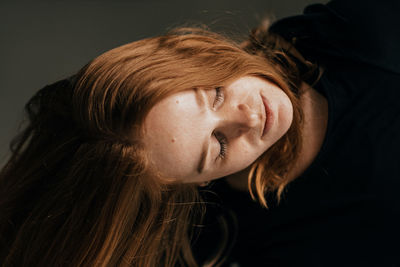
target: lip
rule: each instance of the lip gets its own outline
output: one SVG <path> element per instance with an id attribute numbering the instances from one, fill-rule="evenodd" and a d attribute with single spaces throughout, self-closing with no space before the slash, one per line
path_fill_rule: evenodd
<path id="1" fill-rule="evenodd" d="M 261 95 L 262 101 L 264 106 L 265 116 L 264 126 L 262 134 L 261 138 L 262 137 L 270 130 L 270 129 L 273 123 L 274 116 L 272 110 L 268 107 L 270 106 L 267 99 Z"/>

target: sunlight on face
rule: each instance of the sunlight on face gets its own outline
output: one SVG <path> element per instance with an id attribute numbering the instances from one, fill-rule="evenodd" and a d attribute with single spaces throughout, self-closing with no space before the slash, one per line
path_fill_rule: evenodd
<path id="1" fill-rule="evenodd" d="M 285 134 L 292 123 L 293 107 L 287 95 L 276 85 L 266 80 L 251 76 L 246 76 L 236 80 L 226 87 L 212 90 L 195 89 L 176 93 L 162 100 L 151 109 L 145 120 L 145 142 L 148 147 L 152 166 L 155 170 L 164 175 L 186 183 L 201 182 L 219 178 L 235 173 L 246 168 L 259 157 Z"/>

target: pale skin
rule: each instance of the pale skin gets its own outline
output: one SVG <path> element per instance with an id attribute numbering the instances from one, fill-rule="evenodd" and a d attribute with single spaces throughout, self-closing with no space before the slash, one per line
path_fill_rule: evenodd
<path id="1" fill-rule="evenodd" d="M 238 79 L 223 89 L 207 90 L 189 90 L 171 95 L 155 105 L 145 119 L 145 142 L 148 146 L 154 170 L 165 176 L 187 183 L 200 183 L 223 177 L 228 177 L 227 181 L 233 187 L 239 190 L 247 190 L 247 181 L 248 167 L 260 156 L 286 133 L 292 121 L 293 107 L 287 95 L 276 85 L 266 80 L 251 76 L 246 76 Z M 306 84 L 303 85 L 305 92 L 301 99 L 305 116 L 304 135 L 304 148 L 298 161 L 289 173 L 290 176 L 297 177 L 309 166 L 317 154 L 322 144 L 325 134 L 327 122 L 327 102 L 324 97 Z M 203 149 L 207 154 L 203 170 L 199 173 L 198 166 Z M 263 131 L 267 120 L 271 122 L 265 133 Z M 226 152 L 225 156 L 221 157 L 221 152 Z M 220 143 L 227 143 L 226 146 Z M 267 116 L 272 113 L 272 117 Z"/>
<path id="2" fill-rule="evenodd" d="M 300 152 L 300 155 L 293 168 L 287 174 L 291 180 L 302 174 L 311 164 L 320 150 L 324 140 L 326 133 L 328 121 L 328 103 L 325 97 L 305 83 L 302 83 L 302 89 L 306 91 L 302 96 L 301 100 L 304 114 L 304 119 L 305 121 L 303 131 L 303 148 Z M 227 177 L 227 181 L 230 186 L 241 191 L 248 191 L 248 169 L 245 169 L 240 172 L 234 174 Z"/>

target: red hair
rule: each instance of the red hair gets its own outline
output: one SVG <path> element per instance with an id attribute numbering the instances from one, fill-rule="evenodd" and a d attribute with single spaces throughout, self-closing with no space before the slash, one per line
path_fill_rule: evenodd
<path id="1" fill-rule="evenodd" d="M 2 215 L 0 222 L 1 239 L 0 260 L 4 266 L 24 265 L 113 266 L 172 266 L 178 263 L 195 267 L 196 263 L 190 248 L 190 241 L 194 224 L 200 220 L 204 210 L 198 190 L 195 185 L 166 184 L 150 174 L 146 150 L 142 140 L 144 119 L 151 108 L 162 99 L 177 92 L 197 87 L 210 88 L 226 85 L 242 76 L 251 75 L 266 79 L 281 87 L 289 97 L 294 107 L 293 122 L 288 132 L 254 164 L 251 180 L 261 203 L 265 204 L 264 192 L 278 189 L 278 195 L 288 182 L 284 175 L 297 156 L 301 147 L 302 112 L 299 103 L 298 76 L 294 67 L 285 67 L 278 55 L 285 55 L 282 51 L 265 47 L 256 49 L 257 39 L 241 46 L 218 34 L 195 28 L 179 28 L 163 36 L 136 41 L 111 50 L 97 57 L 79 71 L 74 80 L 67 80 L 42 88 L 26 105 L 29 123 L 19 136 L 14 139 L 11 147 L 13 154 L 0 173 L 0 211 Z"/>

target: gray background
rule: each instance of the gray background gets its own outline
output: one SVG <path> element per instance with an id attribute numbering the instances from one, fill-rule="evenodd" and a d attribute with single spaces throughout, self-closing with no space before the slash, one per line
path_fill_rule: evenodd
<path id="1" fill-rule="evenodd" d="M 132 41 L 161 34 L 170 28 L 186 24 L 205 23 L 215 30 L 224 31 L 236 36 L 246 34 L 252 27 L 256 26 L 261 18 L 273 15 L 276 19 L 301 13 L 306 5 L 318 2 L 326 3 L 328 0 L 253 0 L 185 1 L 181 0 L 167 1 L 124 0 L 110 1 L 68 1 L 68 3 L 60 1 L 47 1 L 23 2 L 2 0 L 0 4 L 0 164 L 1 167 L 9 155 L 9 142 L 15 134 L 23 116 L 23 106 L 35 92 L 46 85 L 73 74 L 91 59 L 112 48 Z"/>

